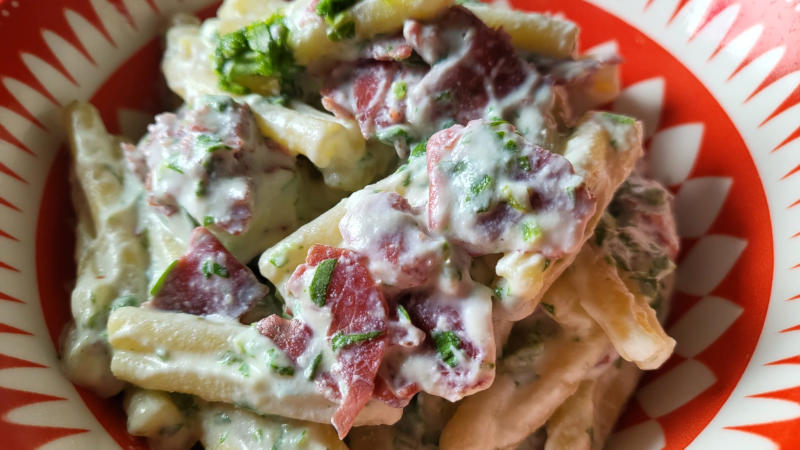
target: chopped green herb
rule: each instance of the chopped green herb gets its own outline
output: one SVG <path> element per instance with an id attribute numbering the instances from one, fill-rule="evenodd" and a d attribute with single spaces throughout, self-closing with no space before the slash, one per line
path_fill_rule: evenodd
<path id="1" fill-rule="evenodd" d="M 507 140 L 504 145 L 504 149 L 507 150 L 514 152 L 518 150 L 518 145 L 516 141 L 512 140 Z"/>
<path id="2" fill-rule="evenodd" d="M 241 363 L 245 362 L 243 356 L 229 350 L 222 353 L 218 356 L 217 362 L 223 365 L 228 366 Z"/>
<path id="3" fill-rule="evenodd" d="M 215 261 L 210 260 L 206 260 L 201 267 L 201 271 L 203 275 L 206 279 L 210 278 L 213 274 L 223 278 L 229 278 L 229 273 L 226 267 L 221 265 Z"/>
<path id="4" fill-rule="evenodd" d="M 387 129 L 378 132 L 377 137 L 380 141 L 388 145 L 394 145 L 395 141 L 401 140 L 402 139 L 407 146 L 411 138 L 407 131 L 400 126 L 394 126 Z"/>
<path id="5" fill-rule="evenodd" d="M 501 125 L 505 125 L 509 124 L 509 122 L 505 120 L 499 118 L 495 118 L 488 124 L 492 127 L 497 127 Z"/>
<path id="6" fill-rule="evenodd" d="M 403 81 L 397 81 L 393 83 L 392 90 L 394 97 L 400 100 L 404 99 L 407 93 L 407 83 Z"/>
<path id="7" fill-rule="evenodd" d="M 225 442 L 228 436 L 228 431 L 223 432 L 225 433 L 220 434 L 219 439 L 219 443 L 221 444 Z"/>
<path id="8" fill-rule="evenodd" d="M 253 432 L 253 436 L 254 438 L 257 442 L 261 442 L 263 439 L 263 430 L 260 428 L 256 428 Z"/>
<path id="9" fill-rule="evenodd" d="M 451 331 L 444 331 L 446 332 L 433 333 L 433 339 L 439 355 L 446 364 L 451 367 L 455 367 L 458 363 L 458 358 L 456 353 L 461 347 L 461 341 L 455 333 Z"/>
<path id="10" fill-rule="evenodd" d="M 516 163 L 518 168 L 525 171 L 529 171 L 531 170 L 530 161 L 528 156 L 520 156 L 516 158 Z"/>
<path id="11" fill-rule="evenodd" d="M 493 184 L 493 180 L 491 176 L 484 174 L 479 180 L 472 184 L 470 190 L 473 195 L 478 195 L 486 190 Z"/>
<path id="12" fill-rule="evenodd" d="M 494 293 L 496 298 L 500 300 L 504 297 L 504 290 L 503 286 L 499 285 L 498 285 L 494 287 L 493 291 Z"/>
<path id="13" fill-rule="evenodd" d="M 451 173 L 456 174 L 463 172 L 467 167 L 467 163 L 464 161 L 459 161 L 451 168 Z"/>
<path id="14" fill-rule="evenodd" d="M 330 258 L 319 263 L 316 268 L 309 289 L 312 301 L 318 306 L 322 307 L 326 304 L 327 291 L 333 272 L 337 264 L 337 258 Z"/>
<path id="15" fill-rule="evenodd" d="M 402 305 L 398 305 L 397 310 L 399 315 L 405 319 L 410 321 L 410 317 L 408 312 L 404 306 Z"/>
<path id="16" fill-rule="evenodd" d="M 552 262 L 548 259 L 545 259 L 542 270 L 543 272 L 547 270 L 549 267 L 551 263 Z"/>
<path id="17" fill-rule="evenodd" d="M 415 157 L 422 156 L 426 154 L 426 149 L 427 141 L 423 141 L 416 144 L 412 149 L 410 155 L 411 157 Z"/>
<path id="18" fill-rule="evenodd" d="M 254 91 L 269 91 L 269 80 L 275 79 L 279 81 L 281 92 L 296 91 L 295 79 L 301 68 L 295 63 L 293 51 L 289 44 L 289 29 L 285 26 L 282 15 L 277 14 L 264 21 L 254 23 L 219 38 L 214 55 L 214 70 L 218 77 L 220 88 L 236 94 L 244 94 Z"/>
<path id="19" fill-rule="evenodd" d="M 176 158 L 172 158 L 166 162 L 166 168 L 167 168 L 176 172 L 180 174 L 184 174 L 184 172 L 178 165 L 175 159 Z"/>
<path id="20" fill-rule="evenodd" d="M 331 41 L 339 41 L 353 38 L 355 35 L 355 22 L 350 14 L 346 12 L 342 12 L 335 16 L 332 21 L 328 22 L 329 27 L 326 34 Z"/>
<path id="21" fill-rule="evenodd" d="M 206 134 L 199 134 L 196 139 L 198 146 L 206 152 L 209 153 L 222 149 L 226 149 L 230 150 L 231 148 L 222 142 L 220 138 L 216 137 Z"/>
<path id="22" fill-rule="evenodd" d="M 573 186 L 567 186 L 565 189 L 565 191 L 569 197 L 570 199 L 574 201 L 576 197 L 575 191 L 575 187 Z"/>
<path id="23" fill-rule="evenodd" d="M 336 333 L 331 340 L 331 345 L 334 352 L 341 348 L 358 343 L 376 338 L 382 334 L 382 330 L 377 330 L 365 333 L 343 334 L 340 332 Z"/>
<path id="24" fill-rule="evenodd" d="M 207 190 L 207 186 L 205 181 L 201 179 L 202 180 L 198 180 L 196 184 L 195 195 L 199 197 L 203 197 L 207 195 L 208 191 Z"/>
<path id="25" fill-rule="evenodd" d="M 216 222 L 215 221 L 214 217 L 210 216 L 204 216 L 202 224 L 204 225 L 202 226 L 209 226 L 214 224 Z"/>
<path id="26" fill-rule="evenodd" d="M 602 112 L 603 116 L 608 119 L 617 124 L 627 125 L 631 125 L 635 123 L 635 119 L 631 117 L 623 115 L 606 112 Z"/>
<path id="27" fill-rule="evenodd" d="M 548 303 L 542 302 L 541 301 L 541 306 L 551 315 L 555 313 L 555 309 L 554 305 Z"/>
<path id="28" fill-rule="evenodd" d="M 538 238 L 542 235 L 542 231 L 538 224 L 529 222 L 524 222 L 522 225 L 522 230 L 523 240 L 526 242 L 532 242 Z"/>
<path id="29" fill-rule="evenodd" d="M 453 100 L 452 93 L 448 90 L 443 90 L 434 96 L 434 100 L 437 102 L 445 103 L 449 103 Z"/>
<path id="30" fill-rule="evenodd" d="M 403 187 L 405 187 L 409 186 L 412 180 L 412 178 L 411 173 L 407 173 L 404 177 L 404 178 L 401 184 L 402 184 Z"/>
<path id="31" fill-rule="evenodd" d="M 505 138 L 506 134 L 506 132 L 501 130 L 495 133 L 497 137 L 501 140 L 502 140 Z"/>
<path id="32" fill-rule="evenodd" d="M 346 10 L 355 4 L 359 0 L 321 0 L 316 7 L 316 13 L 327 20 L 332 19 L 336 15 Z"/>
<path id="33" fill-rule="evenodd" d="M 319 353 L 312 361 L 310 365 L 306 368 L 304 376 L 309 380 L 313 380 L 316 377 L 317 371 L 322 360 L 322 353 Z"/>
<path id="34" fill-rule="evenodd" d="M 157 295 L 160 290 L 162 289 L 165 282 L 169 274 L 178 264 L 178 260 L 176 260 L 171 263 L 167 267 L 158 279 L 151 289 L 150 293 L 152 297 L 153 296 Z"/>
<path id="35" fill-rule="evenodd" d="M 139 300 L 135 297 L 131 295 L 125 295 L 118 298 L 111 302 L 109 310 L 112 312 L 122 307 L 133 306 L 137 306 L 140 304 Z"/>
<path id="36" fill-rule="evenodd" d="M 269 357 L 268 362 L 270 369 L 274 371 L 278 374 L 282 376 L 293 376 L 295 372 L 294 367 L 290 366 L 284 366 L 280 365 L 276 362 L 276 358 L 277 360 L 275 349 L 270 349 L 268 352 Z"/>
<path id="37" fill-rule="evenodd" d="M 509 185 L 505 185 L 500 189 L 506 199 L 506 203 L 514 209 L 518 211 L 524 212 L 526 209 L 514 196 Z"/>

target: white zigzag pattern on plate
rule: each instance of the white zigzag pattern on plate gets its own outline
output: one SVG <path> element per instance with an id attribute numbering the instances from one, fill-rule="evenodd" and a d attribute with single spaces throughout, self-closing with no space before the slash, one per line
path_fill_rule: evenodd
<path id="1" fill-rule="evenodd" d="M 729 79 L 763 32 L 763 25 L 756 24 L 738 35 L 711 60 L 712 55 L 740 12 L 739 5 L 732 5 L 714 17 L 691 42 L 687 39 L 699 27 L 702 15 L 709 7 L 711 0 L 693 0 L 686 5 L 671 23 L 667 23 L 678 4 L 677 0 L 659 0 L 645 10 L 646 0 L 617 1 L 611 0 L 589 0 L 635 26 L 661 45 L 688 67 L 707 87 L 729 115 L 747 144 L 766 191 L 774 234 L 775 268 L 770 304 L 761 337 L 741 381 L 717 415 L 693 442 L 691 448 L 737 448 L 760 449 L 772 448 L 772 443 L 759 436 L 726 429 L 732 426 L 762 423 L 800 417 L 800 406 L 784 401 L 747 397 L 757 394 L 796 386 L 800 375 L 800 366 L 766 366 L 770 362 L 796 355 L 800 344 L 800 333 L 779 333 L 784 329 L 796 325 L 800 316 L 800 302 L 784 302 L 798 293 L 797 270 L 788 269 L 799 262 L 791 259 L 800 253 L 800 241 L 790 237 L 798 231 L 790 227 L 800 223 L 800 208 L 787 208 L 800 192 L 800 176 L 782 179 L 787 169 L 800 165 L 800 140 L 795 140 L 776 152 L 770 152 L 800 125 L 800 105 L 790 108 L 759 127 L 760 123 L 781 104 L 800 82 L 800 71 L 793 72 L 774 82 L 748 101 L 748 97 L 762 82 L 779 61 L 786 49 L 779 46 L 764 53 Z M 733 323 L 741 312 L 740 307 L 724 299 L 705 297 L 681 318 L 670 331 L 678 336 L 693 333 L 691 342 L 704 348 L 695 348 L 691 345 L 679 345 L 677 352 L 686 357 L 694 356 L 709 345 Z M 678 215 L 704 207 L 702 220 L 693 217 L 691 223 L 678 219 L 683 237 L 699 237 L 707 231 L 725 200 L 730 186 L 729 178 L 690 179 L 681 186 L 677 198 Z M 620 432 L 611 440 L 609 448 L 661 448 L 665 444 L 663 432 L 657 421 L 651 420 Z M 708 258 L 718 251 L 728 254 L 728 259 L 715 278 L 721 279 L 734 263 L 730 258 L 737 257 L 746 243 L 731 237 L 708 236 L 700 240 L 708 251 L 694 256 L 697 265 L 713 263 L 716 258 Z M 674 397 L 660 398 L 655 384 L 670 383 L 669 379 L 684 363 L 654 380 L 639 391 L 638 399 L 644 410 L 655 417 L 676 406 Z M 696 279 L 684 268 L 678 282 L 679 289 L 698 295 L 707 294 L 716 284 L 712 281 Z M 691 155 L 680 155 L 682 162 L 659 175 L 669 184 L 677 184 L 689 175 Z M 690 377 L 682 377 L 679 395 L 709 383 L 698 366 Z M 691 192 L 701 188 L 713 194 L 701 204 L 693 203 Z M 697 329 L 693 325 L 699 321 L 716 325 L 706 330 L 702 340 L 696 338 Z M 657 151 L 651 157 L 662 161 L 666 158 Z M 684 403 L 694 397 L 677 395 Z M 702 363 L 689 359 L 694 366 Z M 657 146 L 657 136 L 652 139 Z"/>
<path id="2" fill-rule="evenodd" d="M 24 304 L 0 300 L 0 316 L 2 323 L 31 334 L 1 334 L 0 353 L 39 364 L 46 368 L 15 368 L 0 370 L 0 387 L 34 392 L 59 397 L 66 400 L 25 405 L 9 412 L 2 420 L 12 423 L 90 430 L 53 441 L 44 447 L 73 448 L 117 448 L 116 444 L 88 410 L 74 388 L 59 371 L 56 351 L 51 344 L 38 301 L 34 247 L 38 207 L 47 173 L 42 168 L 50 166 L 63 136 L 58 107 L 76 99 L 88 99 L 108 76 L 140 47 L 156 36 L 164 22 L 155 16 L 146 1 L 124 0 L 130 20 L 106 0 L 91 0 L 91 4 L 111 38 L 111 42 L 84 17 L 68 8 L 62 13 L 91 60 L 61 36 L 49 30 L 41 30 L 45 41 L 74 82 L 39 56 L 28 53 L 21 54 L 21 60 L 58 104 L 22 81 L 0 75 L 0 81 L 16 99 L 43 127 L 36 124 L 6 108 L 0 107 L 0 124 L 27 148 L 22 149 L 0 139 L 1 162 L 24 181 L 0 173 L 0 191 L 2 198 L 21 209 L 16 211 L 0 204 L 0 230 L 13 238 L 0 237 L 0 262 L 10 265 L 20 272 L 0 268 L 0 284 L 3 294 L 20 299 Z M 165 17 L 179 10 L 194 11 L 211 4 L 213 0 L 188 0 L 182 1 L 156 0 L 155 5 Z M 120 110 L 120 118 L 137 117 L 137 112 Z"/>

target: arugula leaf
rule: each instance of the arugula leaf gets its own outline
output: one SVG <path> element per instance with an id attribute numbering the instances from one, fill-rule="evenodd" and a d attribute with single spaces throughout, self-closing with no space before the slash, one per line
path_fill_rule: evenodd
<path id="1" fill-rule="evenodd" d="M 344 334 L 340 332 L 336 333 L 331 340 L 331 345 L 334 352 L 341 348 L 358 343 L 376 338 L 382 334 L 382 330 L 376 330 L 366 333 Z"/>
<path id="2" fill-rule="evenodd" d="M 331 258 L 320 262 L 317 266 L 310 285 L 309 289 L 311 296 L 311 300 L 317 305 L 321 307 L 325 305 L 326 301 L 328 286 L 334 270 L 337 264 L 337 258 Z"/>
<path id="3" fill-rule="evenodd" d="M 455 333 L 451 331 L 444 331 L 446 332 L 433 333 L 432 336 L 438 353 L 443 361 L 450 367 L 454 367 L 458 364 L 458 360 L 456 353 L 461 347 L 461 341 Z"/>

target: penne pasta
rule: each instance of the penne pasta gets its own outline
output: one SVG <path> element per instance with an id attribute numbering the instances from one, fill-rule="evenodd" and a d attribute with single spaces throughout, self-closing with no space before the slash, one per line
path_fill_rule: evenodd
<path id="1" fill-rule="evenodd" d="M 286 417 L 328 424 L 338 405 L 323 397 L 300 373 L 286 377 L 271 370 L 269 353 L 278 350 L 269 339 L 258 334 L 254 328 L 229 321 L 216 321 L 193 315 L 142 308 L 120 308 L 111 315 L 108 325 L 109 342 L 115 350 L 111 363 L 111 369 L 116 377 L 147 389 L 188 393 L 210 401 L 218 401 L 242 405 L 265 414 L 278 414 Z M 365 408 L 356 420 L 357 424 L 390 424 L 399 420 L 402 410 L 388 407 L 379 402 Z"/>
<path id="2" fill-rule="evenodd" d="M 476 3 L 464 5 L 490 27 L 501 28 L 510 35 L 512 44 L 519 49 L 555 58 L 567 58 L 573 56 L 577 50 L 578 34 L 579 30 L 576 24 L 564 19 L 544 14 L 521 12 L 490 5 Z"/>

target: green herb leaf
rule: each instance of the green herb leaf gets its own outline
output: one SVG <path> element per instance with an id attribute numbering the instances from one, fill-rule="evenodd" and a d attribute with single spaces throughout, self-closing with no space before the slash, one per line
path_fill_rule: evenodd
<path id="1" fill-rule="evenodd" d="M 433 339 L 439 355 L 446 364 L 451 367 L 455 367 L 458 363 L 458 359 L 456 352 L 460 350 L 461 346 L 461 341 L 455 333 L 451 331 L 444 331 L 446 332 L 433 333 Z"/>
<path id="2" fill-rule="evenodd" d="M 326 301 L 328 286 L 334 270 L 337 264 L 337 258 L 330 258 L 319 263 L 316 268 L 309 288 L 311 299 L 316 305 L 321 307 L 325 305 Z"/>
<path id="3" fill-rule="evenodd" d="M 152 297 L 153 296 L 157 295 L 159 291 L 163 288 L 163 286 L 167 279 L 169 274 L 178 264 L 178 260 L 175 260 L 168 266 L 158 279 L 151 289 L 150 293 Z"/>
<path id="4" fill-rule="evenodd" d="M 541 301 L 541 305 L 549 314 L 553 315 L 555 313 L 555 309 L 554 305 L 548 303 L 542 302 Z"/>
<path id="5" fill-rule="evenodd" d="M 198 147 L 208 153 L 213 152 L 217 150 L 224 149 L 230 150 L 231 148 L 222 142 L 222 140 L 218 137 L 207 134 L 201 134 L 196 137 L 196 140 Z"/>
<path id="6" fill-rule="evenodd" d="M 245 94 L 254 90 L 266 94 L 264 87 L 269 85 L 269 79 L 278 79 L 281 91 L 294 93 L 297 89 L 296 78 L 301 69 L 295 62 L 293 51 L 288 42 L 289 32 L 283 21 L 283 16 L 277 14 L 264 21 L 254 23 L 219 38 L 214 55 L 214 70 L 218 77 L 220 88 L 236 94 Z"/>
<path id="7" fill-rule="evenodd" d="M 210 260 L 206 260 L 201 267 L 201 271 L 203 275 L 206 279 L 210 278 L 212 274 L 224 278 L 229 278 L 229 273 L 227 268 L 214 261 Z"/>
<path id="8" fill-rule="evenodd" d="M 426 149 L 427 141 L 422 141 L 424 142 L 417 143 L 413 148 L 411 151 L 410 156 L 413 157 L 424 156 L 426 153 Z"/>
<path id="9" fill-rule="evenodd" d="M 500 189 L 506 199 L 506 203 L 514 209 L 518 211 L 523 212 L 527 210 L 514 196 L 509 185 L 505 185 Z"/>
<path id="10" fill-rule="evenodd" d="M 473 195 L 478 195 L 487 190 L 493 183 L 493 178 L 485 173 L 479 180 L 472 184 L 470 190 Z"/>
<path id="11" fill-rule="evenodd" d="M 603 112 L 602 115 L 606 118 L 617 124 L 627 125 L 631 125 L 635 123 L 635 119 L 631 117 L 623 115 L 607 112 Z"/>
<path id="12" fill-rule="evenodd" d="M 355 35 L 355 22 L 350 14 L 346 12 L 342 12 L 335 16 L 332 21 L 328 22 L 329 27 L 326 33 L 327 37 L 334 42 L 353 38 Z"/>
<path id="13" fill-rule="evenodd" d="M 285 366 L 279 365 L 276 361 L 276 356 L 275 349 L 270 349 L 269 354 L 269 359 L 268 364 L 271 370 L 282 376 L 293 376 L 295 372 L 294 367 L 290 366 Z"/>
<path id="14" fill-rule="evenodd" d="M 334 352 L 341 348 L 358 343 L 376 338 L 382 334 L 382 330 L 377 330 L 365 333 L 345 334 L 337 332 L 331 340 L 331 345 Z"/>
<path id="15" fill-rule="evenodd" d="M 402 305 L 398 305 L 397 310 L 399 315 L 405 319 L 409 321 L 410 321 L 410 317 L 408 312 L 404 306 Z"/>
<path id="16" fill-rule="evenodd" d="M 202 224 L 204 225 L 202 226 L 209 226 L 214 224 L 216 222 L 215 221 L 214 217 L 210 216 L 204 216 Z"/>
<path id="17" fill-rule="evenodd" d="M 357 2 L 357 0 L 321 0 L 316 7 L 316 13 L 327 20 L 332 20 L 334 16 L 344 11 L 349 8 Z"/>
<path id="18" fill-rule="evenodd" d="M 392 90 L 393 94 L 396 99 L 400 100 L 404 99 L 407 93 L 407 83 L 403 81 L 395 81 L 392 86 Z"/>
<path id="19" fill-rule="evenodd" d="M 304 374 L 307 380 L 313 380 L 316 376 L 318 368 L 322 360 L 322 353 L 319 353 L 313 360 L 310 365 L 306 369 L 305 374 Z"/>
<path id="20" fill-rule="evenodd" d="M 134 306 L 138 306 L 140 304 L 139 300 L 135 297 L 131 295 L 126 295 L 119 297 L 111 302 L 109 310 L 112 312 L 122 307 Z"/>
<path id="21" fill-rule="evenodd" d="M 526 242 L 532 242 L 538 238 L 542 235 L 542 231 L 538 224 L 529 222 L 524 222 L 522 225 L 522 230 L 523 240 Z"/>

